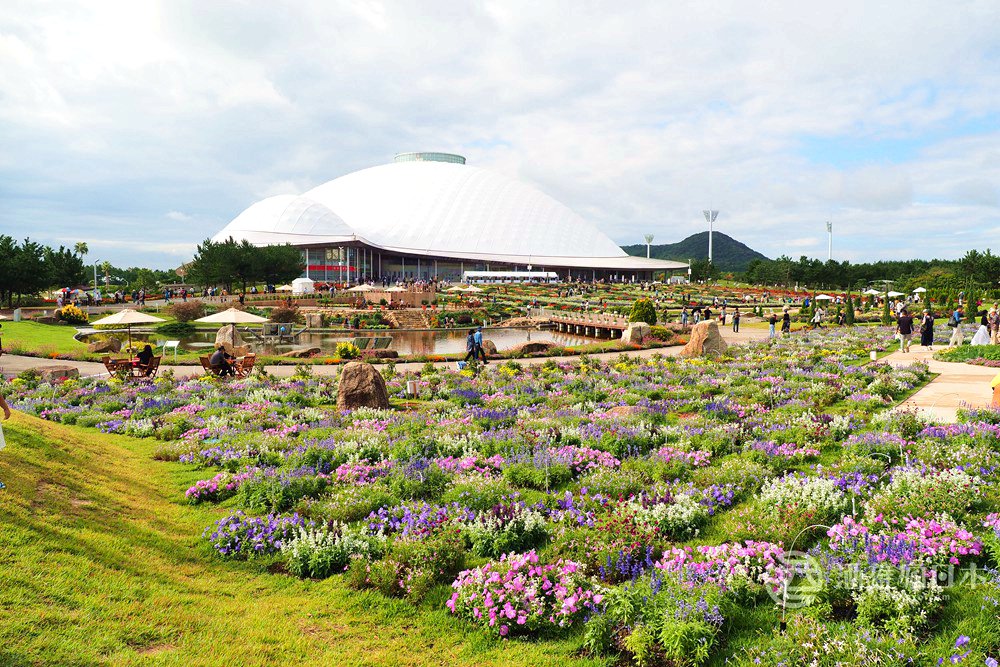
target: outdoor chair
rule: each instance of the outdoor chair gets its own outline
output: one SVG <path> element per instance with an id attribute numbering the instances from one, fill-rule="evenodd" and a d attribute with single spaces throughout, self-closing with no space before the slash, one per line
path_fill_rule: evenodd
<path id="1" fill-rule="evenodd" d="M 206 374 L 217 375 L 219 374 L 221 369 L 211 364 L 209 356 L 205 355 L 199 357 L 199 360 Z"/>
<path id="2" fill-rule="evenodd" d="M 138 365 L 132 368 L 132 377 L 135 379 L 150 379 L 155 378 L 157 372 L 160 364 L 161 358 L 160 356 L 152 357 L 148 365 Z"/>
<path id="3" fill-rule="evenodd" d="M 256 354 L 251 353 L 244 356 L 234 367 L 236 377 L 243 378 L 247 377 L 252 373 L 256 359 Z"/>

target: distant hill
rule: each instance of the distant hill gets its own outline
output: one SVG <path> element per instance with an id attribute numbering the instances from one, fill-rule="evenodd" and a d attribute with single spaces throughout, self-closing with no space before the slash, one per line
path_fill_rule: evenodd
<path id="1" fill-rule="evenodd" d="M 750 262 L 756 259 L 765 260 L 769 258 L 744 244 L 721 232 L 713 232 L 713 257 L 715 265 L 722 271 L 740 272 L 745 271 Z M 690 236 L 678 243 L 670 244 L 651 245 L 651 258 L 681 261 L 708 259 L 708 232 L 704 231 Z M 646 246 L 642 244 L 621 246 L 628 255 L 646 257 Z"/>

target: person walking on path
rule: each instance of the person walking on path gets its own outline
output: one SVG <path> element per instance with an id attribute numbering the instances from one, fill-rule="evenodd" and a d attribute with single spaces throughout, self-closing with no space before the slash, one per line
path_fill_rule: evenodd
<path id="1" fill-rule="evenodd" d="M 900 339 L 900 351 L 904 353 L 908 353 L 913 332 L 913 318 L 904 307 L 900 312 L 897 322 L 897 333 Z"/>
<path id="2" fill-rule="evenodd" d="M 932 348 L 934 335 L 934 319 L 933 315 L 928 309 L 924 309 L 920 327 L 921 339 L 921 345 L 928 349 Z"/>
<path id="3" fill-rule="evenodd" d="M 474 332 L 474 358 L 481 358 L 484 364 L 488 363 L 485 352 L 483 347 L 482 328 L 480 325 Z"/>
<path id="4" fill-rule="evenodd" d="M 961 323 L 964 318 L 964 313 L 961 306 L 958 306 L 952 315 L 947 324 L 954 329 L 949 341 L 949 347 L 956 347 L 961 346 L 964 342 L 964 335 L 962 329 Z"/>
<path id="5" fill-rule="evenodd" d="M 812 319 L 812 323 L 815 328 L 822 328 L 822 322 L 824 314 L 822 308 L 817 307 L 815 310 L 815 313 Z"/>
<path id="6" fill-rule="evenodd" d="M 464 360 L 466 362 L 476 358 L 475 330 L 470 328 L 466 340 L 466 344 L 467 354 Z"/>
<path id="7" fill-rule="evenodd" d="M 1000 344 L 1000 309 L 999 311 L 996 303 L 990 310 L 988 316 L 988 327 L 992 344 Z"/>
<path id="8" fill-rule="evenodd" d="M 781 332 L 784 335 L 790 335 L 790 313 L 787 307 L 783 310 Z"/>
<path id="9" fill-rule="evenodd" d="M 681 314 L 681 322 L 682 326 L 686 327 L 688 323 L 689 316 L 687 306 L 683 306 Z"/>
<path id="10" fill-rule="evenodd" d="M 776 313 L 772 311 L 769 316 L 768 320 L 769 328 L 769 339 L 774 339 L 776 336 L 776 329 L 777 317 Z"/>
<path id="11" fill-rule="evenodd" d="M 735 334 L 739 332 L 740 318 L 740 312 L 738 306 L 734 311 L 732 319 L 732 330 Z"/>

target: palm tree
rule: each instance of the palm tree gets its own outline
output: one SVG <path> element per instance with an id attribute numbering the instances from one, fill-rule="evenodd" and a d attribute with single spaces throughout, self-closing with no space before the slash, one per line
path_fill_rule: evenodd
<path id="1" fill-rule="evenodd" d="M 74 246 L 74 253 L 82 257 L 88 254 L 89 250 L 87 242 L 77 242 Z"/>

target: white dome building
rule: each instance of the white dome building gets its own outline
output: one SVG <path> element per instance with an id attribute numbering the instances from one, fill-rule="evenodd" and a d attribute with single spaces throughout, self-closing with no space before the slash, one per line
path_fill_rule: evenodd
<path id="1" fill-rule="evenodd" d="M 536 189 L 495 172 L 467 165 L 461 156 L 437 153 L 398 154 L 393 163 L 346 174 L 300 195 L 281 195 L 267 198 L 249 207 L 212 238 L 218 242 L 230 237 L 260 245 L 289 243 L 303 248 L 307 277 L 319 281 L 356 280 L 364 278 L 460 278 L 465 271 L 534 269 L 557 272 L 562 278 L 649 279 L 654 274 L 687 269 L 687 264 L 628 256 L 617 244 L 572 210 Z"/>

